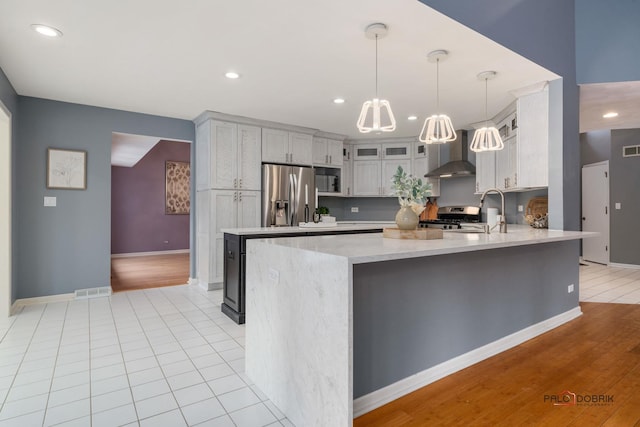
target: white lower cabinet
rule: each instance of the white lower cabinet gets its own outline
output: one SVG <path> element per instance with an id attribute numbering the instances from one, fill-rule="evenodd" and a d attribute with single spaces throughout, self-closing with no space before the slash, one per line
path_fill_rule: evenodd
<path id="1" fill-rule="evenodd" d="M 230 228 L 237 228 L 258 227 L 260 222 L 261 191 L 219 190 L 198 191 L 197 198 L 199 217 L 197 227 L 197 246 L 198 250 L 196 267 L 200 284 L 204 286 L 221 283 L 223 279 L 223 249 L 224 241 L 221 229 Z"/>

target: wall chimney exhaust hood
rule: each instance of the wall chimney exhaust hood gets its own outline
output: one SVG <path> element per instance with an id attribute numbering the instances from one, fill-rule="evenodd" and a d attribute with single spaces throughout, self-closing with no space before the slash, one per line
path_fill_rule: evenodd
<path id="1" fill-rule="evenodd" d="M 450 161 L 443 165 L 426 174 L 425 177 L 434 178 L 451 178 L 469 176 L 475 175 L 476 169 L 474 165 L 468 161 L 468 147 L 467 130 L 456 130 L 457 138 L 448 144 L 450 148 Z"/>

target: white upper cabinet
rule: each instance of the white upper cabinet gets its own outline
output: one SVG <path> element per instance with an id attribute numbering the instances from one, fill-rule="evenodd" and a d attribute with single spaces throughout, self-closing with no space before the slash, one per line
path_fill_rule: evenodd
<path id="1" fill-rule="evenodd" d="M 353 160 L 376 160 L 381 158 L 381 148 L 382 148 L 380 144 L 357 144 L 352 146 Z"/>
<path id="2" fill-rule="evenodd" d="M 487 189 L 496 187 L 496 157 L 495 152 L 487 151 L 476 153 L 476 184 L 475 193 L 482 193 Z"/>
<path id="3" fill-rule="evenodd" d="M 353 161 L 353 195 L 358 196 L 379 196 L 382 194 L 381 181 L 381 162 L 377 160 L 371 160 L 367 161 Z"/>
<path id="4" fill-rule="evenodd" d="M 200 191 L 206 189 L 236 189 L 241 188 L 255 190 L 260 190 L 261 184 L 260 170 L 261 166 L 261 129 L 255 126 L 239 125 L 234 123 L 211 120 L 207 120 L 198 126 L 196 136 L 196 189 Z"/>
<path id="5" fill-rule="evenodd" d="M 253 126 L 242 125 L 238 125 L 237 137 L 238 145 L 237 156 L 238 154 L 238 177 L 237 188 L 247 190 L 261 190 L 261 150 L 262 146 L 261 141 L 261 128 Z"/>
<path id="6" fill-rule="evenodd" d="M 549 143 L 549 110 L 548 87 L 519 96 L 515 104 L 511 106 L 493 119 L 503 138 L 504 149 L 488 154 L 476 155 L 476 192 L 481 192 L 491 187 L 492 181 L 494 186 L 504 191 L 520 191 L 533 188 L 548 187 Z"/>
<path id="7" fill-rule="evenodd" d="M 342 141 L 318 137 L 313 137 L 313 165 L 322 166 L 341 166 L 343 163 L 343 145 Z"/>
<path id="8" fill-rule="evenodd" d="M 410 158 L 408 159 L 401 159 L 383 160 L 381 163 L 381 179 L 381 195 L 388 196 L 395 196 L 395 193 L 392 188 L 392 179 L 396 172 L 399 166 L 408 174 L 412 173 L 411 172 L 411 162 Z"/>
<path id="9" fill-rule="evenodd" d="M 303 165 L 312 165 L 312 135 L 294 132 L 290 132 L 274 129 L 262 128 L 262 161 L 266 163 L 277 163 Z"/>
<path id="10" fill-rule="evenodd" d="M 405 143 L 385 143 L 381 145 L 382 158 L 386 160 L 393 159 L 411 159 L 411 152 L 412 142 L 407 142 Z"/>
<path id="11" fill-rule="evenodd" d="M 518 144 L 518 172 L 516 187 L 548 187 L 548 169 L 549 161 L 548 157 L 549 135 L 549 102 L 548 87 L 541 91 L 523 96 L 518 99 L 517 122 Z"/>
<path id="12" fill-rule="evenodd" d="M 262 130 L 262 161 L 266 163 L 288 163 L 290 151 L 289 148 L 289 132 L 280 130 L 264 128 Z"/>

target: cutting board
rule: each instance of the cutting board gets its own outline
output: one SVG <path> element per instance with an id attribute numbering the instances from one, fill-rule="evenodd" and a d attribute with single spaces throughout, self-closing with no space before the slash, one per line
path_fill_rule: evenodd
<path id="1" fill-rule="evenodd" d="M 395 227 L 391 228 L 383 228 L 383 237 L 387 238 L 400 239 L 427 240 L 439 239 L 443 239 L 443 230 L 436 228 L 420 228 L 412 230 L 401 230 Z"/>

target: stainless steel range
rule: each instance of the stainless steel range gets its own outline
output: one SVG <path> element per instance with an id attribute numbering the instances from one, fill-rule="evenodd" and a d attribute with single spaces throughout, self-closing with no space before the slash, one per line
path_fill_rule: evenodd
<path id="1" fill-rule="evenodd" d="M 437 219 L 433 220 L 424 220 L 419 222 L 419 227 L 424 228 L 460 229 L 462 223 L 478 223 L 481 219 L 481 209 L 477 206 L 447 206 L 438 208 Z"/>

